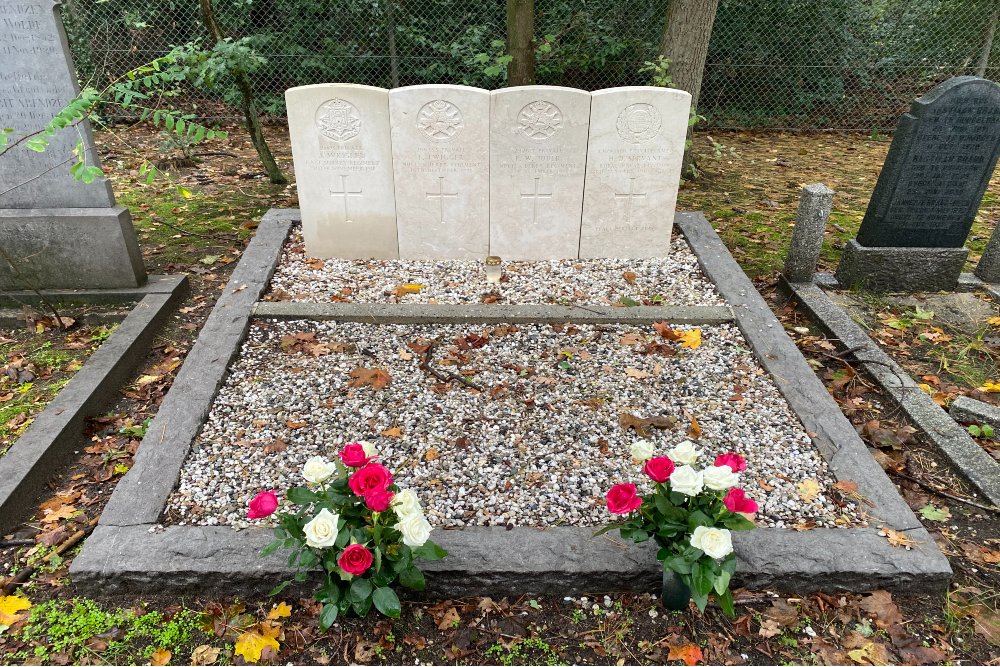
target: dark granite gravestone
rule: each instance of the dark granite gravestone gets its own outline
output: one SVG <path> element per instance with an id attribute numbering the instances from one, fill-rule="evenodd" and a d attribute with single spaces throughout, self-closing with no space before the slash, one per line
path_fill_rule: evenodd
<path id="1" fill-rule="evenodd" d="M 145 282 L 146 275 L 128 210 L 116 206 L 109 182 L 102 179 L 89 185 L 74 180 L 69 173 L 78 141 L 90 164 L 99 164 L 88 123 L 57 132 L 44 153 L 33 152 L 18 142 L 42 129 L 78 92 L 77 77 L 71 60 L 63 26 L 54 0 L 0 0 L 0 127 L 14 128 L 7 148 L 0 156 L 0 289 L 133 287 Z"/>
<path id="2" fill-rule="evenodd" d="M 910 112 L 901 117 L 856 240 L 849 242 L 836 275 L 844 285 L 864 284 L 878 289 L 931 290 L 955 288 L 968 252 L 963 246 L 1000 154 L 1000 85 L 980 77 L 964 76 L 947 80 L 913 103 Z"/>

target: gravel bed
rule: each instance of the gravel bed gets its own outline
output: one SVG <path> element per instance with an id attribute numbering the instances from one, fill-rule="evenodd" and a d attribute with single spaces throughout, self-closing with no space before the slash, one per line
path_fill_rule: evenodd
<path id="1" fill-rule="evenodd" d="M 486 283 L 484 262 L 469 260 L 382 260 L 314 259 L 306 256 L 300 226 L 294 226 L 265 299 L 314 302 L 423 303 L 585 304 L 619 304 L 623 298 L 635 301 L 631 305 L 724 305 L 724 301 L 698 266 L 696 258 L 683 236 L 676 234 L 668 257 L 645 259 L 588 259 L 504 262 L 501 283 Z M 418 293 L 406 293 L 397 289 L 406 284 L 423 285 Z"/>
<path id="2" fill-rule="evenodd" d="M 716 454 L 736 450 L 749 460 L 741 485 L 761 504 L 758 525 L 799 528 L 865 525 L 857 507 L 839 500 L 830 488 L 834 481 L 819 453 L 734 326 L 701 327 L 702 345 L 694 350 L 667 343 L 677 355 L 640 352 L 648 342 L 663 342 L 650 327 L 623 325 L 417 326 L 261 320 L 253 322 L 244 345 L 181 472 L 179 485 L 168 501 L 164 523 L 246 526 L 245 505 L 257 491 L 301 485 L 300 466 L 314 454 L 332 458 L 345 441 L 372 440 L 401 486 L 416 489 L 433 525 L 599 525 L 609 522 L 603 495 L 615 482 L 645 483 L 640 468 L 630 461 L 630 448 L 637 436 L 620 425 L 620 415 L 677 417 L 677 427 L 652 430 L 650 437 L 660 454 L 684 439 L 692 418 L 700 425 L 701 466 L 709 465 Z M 352 370 L 383 368 L 390 380 L 386 387 L 350 386 Z M 820 492 L 807 502 L 799 495 L 798 484 L 814 479 Z M 420 341 L 432 341 L 429 366 L 421 369 Z M 292 334 L 316 334 L 286 351 Z M 463 385 L 461 376 L 483 391 Z"/>

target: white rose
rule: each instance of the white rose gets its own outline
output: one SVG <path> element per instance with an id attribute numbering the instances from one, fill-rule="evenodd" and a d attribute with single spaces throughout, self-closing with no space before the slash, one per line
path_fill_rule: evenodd
<path id="1" fill-rule="evenodd" d="M 668 456 L 674 463 L 688 465 L 692 465 L 697 461 L 702 451 L 696 447 L 693 442 L 685 439 L 668 452 Z"/>
<path id="2" fill-rule="evenodd" d="M 739 481 L 739 476 L 727 465 L 722 466 L 714 466 L 707 468 L 703 472 L 703 477 L 704 483 L 709 489 L 718 490 L 724 490 L 735 486 Z"/>
<path id="3" fill-rule="evenodd" d="M 334 546 L 337 539 L 339 530 L 338 528 L 339 514 L 331 514 L 327 509 L 323 509 L 310 521 L 303 528 L 308 546 L 316 548 L 325 548 Z"/>
<path id="4" fill-rule="evenodd" d="M 690 540 L 691 546 L 701 550 L 710 557 L 716 559 L 721 559 L 733 552 L 731 532 L 727 529 L 722 529 L 699 526 L 695 528 Z"/>
<path id="5" fill-rule="evenodd" d="M 399 522 L 393 527 L 402 534 L 404 544 L 412 548 L 417 548 L 423 545 L 428 540 L 432 528 L 423 514 L 413 513 L 401 517 Z"/>
<path id="6" fill-rule="evenodd" d="M 302 474 L 306 481 L 310 483 L 316 484 L 324 482 L 336 474 L 337 468 L 335 464 L 328 462 L 319 456 L 314 456 L 308 460 L 303 467 Z"/>
<path id="7" fill-rule="evenodd" d="M 422 510 L 418 496 L 412 489 L 406 489 L 395 494 L 391 502 L 391 506 L 401 520 L 405 517 L 415 514 L 422 514 Z"/>
<path id="8" fill-rule="evenodd" d="M 695 471 L 690 465 L 683 465 L 676 468 L 670 477 L 669 481 L 671 490 L 690 496 L 697 496 L 703 489 L 704 481 L 702 471 Z"/>
<path id="9" fill-rule="evenodd" d="M 631 447 L 631 454 L 632 458 L 641 461 L 645 461 L 653 457 L 654 451 L 653 442 L 652 444 L 649 440 L 641 439 L 633 443 Z"/>
<path id="10" fill-rule="evenodd" d="M 377 450 L 374 444 L 368 441 L 365 441 L 360 441 L 356 443 L 362 445 L 365 456 L 370 458 L 376 456 Z"/>

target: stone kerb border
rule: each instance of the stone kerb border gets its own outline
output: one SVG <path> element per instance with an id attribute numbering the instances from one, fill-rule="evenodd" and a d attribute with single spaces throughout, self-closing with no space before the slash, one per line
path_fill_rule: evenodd
<path id="1" fill-rule="evenodd" d="M 97 527 L 70 569 L 74 585 L 87 594 L 118 593 L 132 590 L 265 591 L 290 573 L 281 553 L 262 560 L 258 551 L 271 540 L 269 530 L 157 525 L 183 462 L 254 314 L 275 306 L 255 303 L 266 287 L 296 211 L 274 209 L 267 214 L 148 431 L 133 468 L 119 484 Z M 736 585 L 797 591 L 902 588 L 909 590 L 943 590 L 952 573 L 947 561 L 902 499 L 714 231 L 700 213 L 677 214 L 677 223 L 695 251 L 701 265 L 733 308 L 736 321 L 760 360 L 809 431 L 838 479 L 853 479 L 869 502 L 873 527 L 861 529 L 820 529 L 809 531 L 764 528 L 735 535 L 738 566 Z M 654 590 L 660 577 L 652 546 L 628 544 L 610 535 L 594 539 L 590 528 L 558 527 L 547 529 L 498 527 L 440 531 L 435 539 L 452 553 L 446 560 L 426 564 L 429 595 L 601 592 L 617 590 Z M 877 532 L 876 524 L 905 532 L 915 544 L 911 550 L 892 547 Z"/>
<path id="2" fill-rule="evenodd" d="M 832 337 L 838 340 L 844 349 L 849 349 L 864 369 L 886 392 L 889 397 L 914 423 L 969 482 L 972 486 L 994 505 L 1000 506 L 1000 464 L 985 452 L 953 418 L 931 398 L 905 370 L 880 348 L 848 314 L 833 302 L 819 286 L 811 283 L 786 283 L 782 286 L 792 293 L 800 306 Z"/>
<path id="3" fill-rule="evenodd" d="M 36 496 L 60 466 L 60 461 L 71 449 L 79 444 L 81 426 L 86 417 L 97 413 L 112 400 L 114 393 L 146 355 L 154 336 L 187 289 L 187 279 L 182 276 L 158 276 L 149 287 L 116 291 L 114 295 L 103 294 L 104 290 L 92 290 L 87 296 L 117 304 L 129 296 L 141 299 L 112 334 L 89 359 L 0 460 L 0 534 L 14 528 L 34 506 Z M 38 295 L 0 294 L 0 302 L 35 301 Z M 73 301 L 74 292 L 46 291 L 47 295 L 59 302 Z"/>

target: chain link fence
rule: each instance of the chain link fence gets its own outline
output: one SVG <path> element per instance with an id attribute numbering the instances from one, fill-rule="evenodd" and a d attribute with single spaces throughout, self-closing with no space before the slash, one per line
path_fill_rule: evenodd
<path id="1" fill-rule="evenodd" d="M 890 130 L 911 101 L 935 84 L 953 75 L 978 73 L 1000 80 L 1000 29 L 995 29 L 998 0 L 720 0 L 706 67 L 699 109 L 709 127 L 736 128 Z M 251 75 L 261 109 L 276 119 L 283 117 L 283 92 L 287 87 L 324 82 L 349 82 L 388 87 L 430 83 L 457 83 L 493 89 L 504 86 L 505 1 L 493 0 L 214 0 L 218 21 L 228 37 L 245 40 L 267 62 Z M 666 0 L 536 0 L 537 83 L 589 89 L 650 83 L 650 74 L 640 70 L 659 53 Z M 197 0 L 64 0 L 62 11 L 82 79 L 99 84 L 169 51 L 171 46 L 192 42 L 207 43 Z M 212 93 L 190 89 L 183 100 L 205 118 L 237 118 L 236 88 L 223 86 Z"/>

